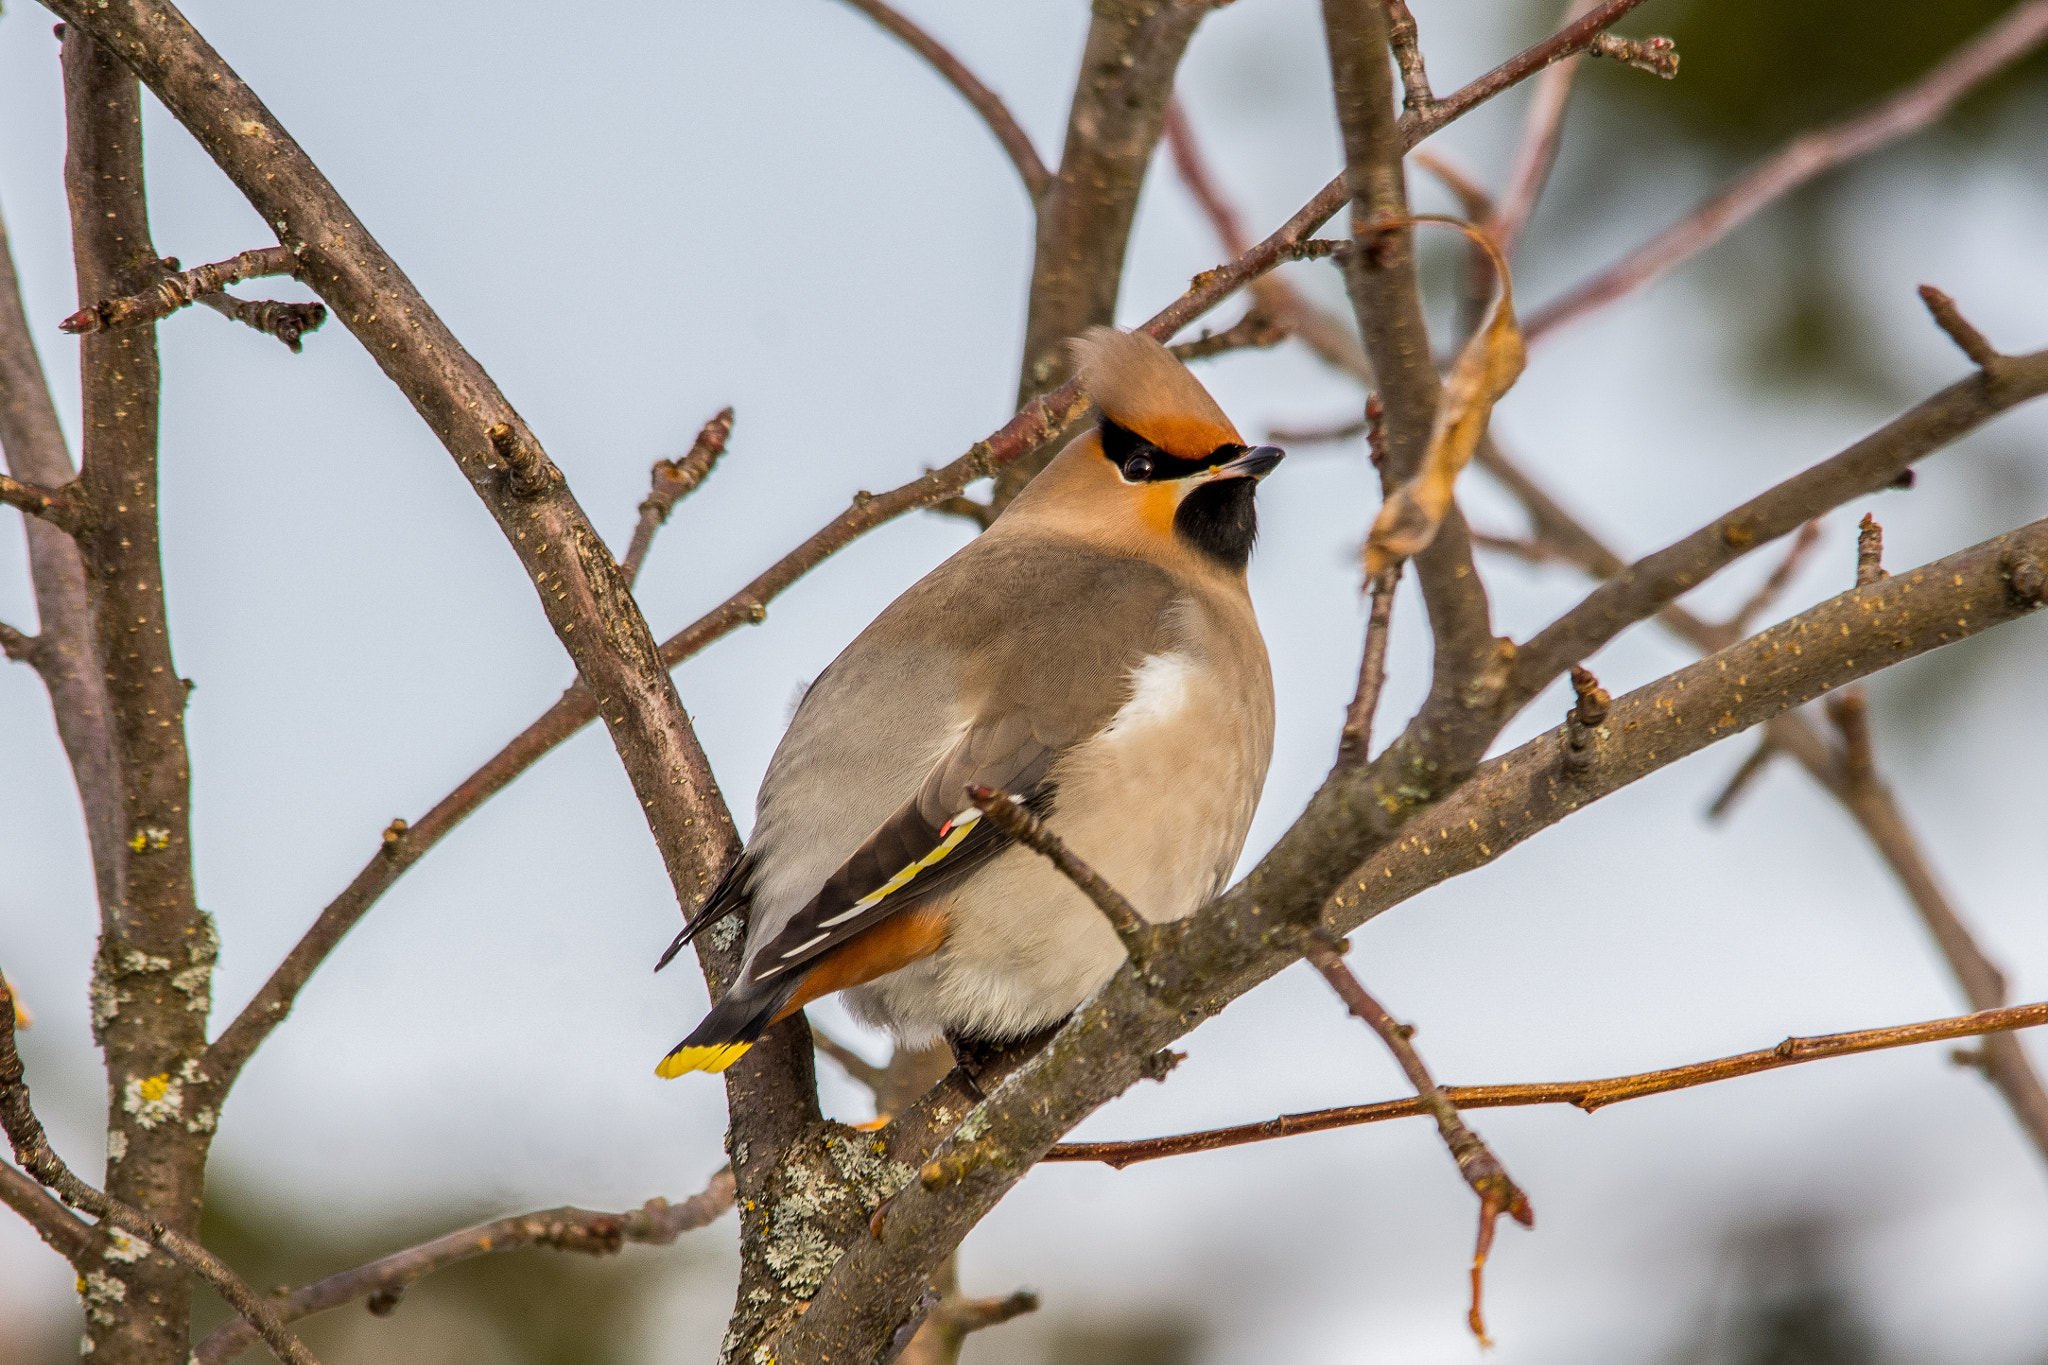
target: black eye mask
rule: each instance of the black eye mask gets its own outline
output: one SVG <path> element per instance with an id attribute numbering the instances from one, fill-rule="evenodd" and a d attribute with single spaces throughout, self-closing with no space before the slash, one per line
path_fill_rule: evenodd
<path id="1" fill-rule="evenodd" d="M 1220 445 L 1205 458 L 1194 460 L 1174 456 L 1105 416 L 1101 420 L 1099 428 L 1103 452 L 1127 483 L 1174 481 L 1201 473 L 1243 455 L 1248 448 L 1242 445 L 1227 443 Z"/>

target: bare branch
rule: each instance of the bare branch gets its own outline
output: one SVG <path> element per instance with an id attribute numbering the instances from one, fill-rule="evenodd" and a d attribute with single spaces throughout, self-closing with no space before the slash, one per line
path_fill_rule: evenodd
<path id="1" fill-rule="evenodd" d="M 167 273 L 151 288 L 137 293 L 89 303 L 60 323 L 61 329 L 76 336 L 159 320 L 233 284 L 259 277 L 298 276 L 299 258 L 282 246 L 253 249 L 226 260 L 180 271 L 174 257 L 160 263 Z"/>
<path id="2" fill-rule="evenodd" d="M 2048 0 L 2027 0 L 1944 60 L 1918 81 L 1864 113 L 1826 129 L 1797 136 L 1786 147 L 1613 266 L 1530 316 L 1525 332 L 1531 342 L 1642 287 L 1721 238 L 1769 204 L 1825 172 L 1934 123 L 1965 94 L 2031 52 L 2048 37 Z"/>
<path id="3" fill-rule="evenodd" d="M 734 410 L 729 405 L 704 424 L 687 454 L 679 461 L 659 460 L 652 466 L 650 494 L 639 507 L 640 516 L 627 553 L 621 561 L 621 572 L 629 588 L 635 585 L 656 531 L 667 521 L 677 503 L 695 490 L 712 471 L 726 447 L 734 423 Z"/>
<path id="4" fill-rule="evenodd" d="M 1252 314 L 1265 314 L 1300 340 L 1324 362 L 1371 385 L 1372 369 L 1355 335 L 1342 322 L 1314 304 L 1285 278 L 1275 274 L 1263 276 L 1250 286 L 1253 297 Z M 1184 105 L 1177 97 L 1169 103 L 1164 135 L 1177 171 L 1214 230 L 1226 253 L 1234 257 L 1243 254 L 1251 244 L 1240 214 L 1228 198 L 1204 157 Z"/>
<path id="5" fill-rule="evenodd" d="M 1403 87 L 1403 110 L 1421 115 L 1437 103 L 1430 88 L 1420 47 L 1417 23 L 1405 0 L 1385 0 L 1388 16 L 1389 41 L 1399 70 Z"/>
<path id="6" fill-rule="evenodd" d="M 1163 128 L 1178 65 L 1197 26 L 1214 7 L 1213 0 L 1095 0 L 1073 95 L 1059 165 L 1039 205 L 1017 400 L 1020 405 L 1063 384 L 1073 373 L 1065 343 L 1091 326 L 1113 323 L 1129 238 L 1143 184 Z M 1057 451 L 1049 442 L 1005 467 L 996 477 L 990 503 L 998 513 Z"/>
<path id="7" fill-rule="evenodd" d="M 1033 813 L 1007 793 L 977 784 L 967 790 L 971 801 L 1009 837 L 1045 857 L 1099 909 L 1122 942 L 1132 962 L 1141 970 L 1158 945 L 1158 930 L 1139 913 L 1126 898 L 1077 856 Z"/>
<path id="8" fill-rule="evenodd" d="M 33 668 L 39 660 L 40 638 L 27 635 L 10 625 L 0 621 L 0 653 L 13 662 L 29 663 Z"/>
<path id="9" fill-rule="evenodd" d="M 1780 750 L 1768 727 L 1724 787 L 1707 809 L 1706 815 L 1711 822 L 1724 819 L 1734 805 L 1762 773 Z"/>
<path id="10" fill-rule="evenodd" d="M 79 525 L 81 507 L 74 499 L 76 490 L 68 486 L 52 489 L 22 481 L 0 473 L 0 504 L 16 507 L 26 514 L 39 518 L 68 533 L 75 533 Z"/>
<path id="11" fill-rule="evenodd" d="M 1604 33 L 1594 39 L 1587 49 L 1588 56 L 1609 58 L 1667 80 L 1675 79 L 1679 71 L 1680 59 L 1672 40 L 1665 37 L 1652 37 L 1641 39 L 1625 39 Z"/>
<path id="12" fill-rule="evenodd" d="M 1786 712 L 1767 721 L 1763 737 L 1708 812 L 1721 817 L 1778 751 L 1793 756 L 1815 781 L 1841 800 L 1888 865 L 1926 922 L 1974 1008 L 1989 1009 L 2005 1003 L 2005 981 L 1975 941 L 1937 883 L 1918 841 L 1882 782 L 1849 784 L 1841 760 L 1802 716 Z M 1571 545 L 1574 560 L 1598 577 L 1621 572 L 1622 562 L 1495 449 L 1489 467 L 1518 496 L 1548 538 Z M 2048 1158 L 2048 1094 L 2016 1040 L 1994 1039 L 1984 1047 L 1984 1069 L 2044 1158 Z M 1666 626 L 1707 654 L 1728 647 L 1740 637 L 1727 626 L 1706 623 L 1673 602 L 1657 614 Z M 2007 567 L 2008 597 L 2020 603 L 2041 602 L 2048 571 L 2039 559 L 2020 556 Z"/>
<path id="13" fill-rule="evenodd" d="M 39 627 L 32 662 L 47 689 L 55 722 L 83 807 L 98 900 L 104 917 L 119 898 L 124 834 L 103 672 L 98 664 L 83 560 L 72 536 L 35 518 L 24 526 Z M 11 475 L 53 488 L 71 484 L 76 474 L 24 312 L 4 223 L 0 221 L 0 442 Z"/>
<path id="14" fill-rule="evenodd" d="M 412 1284 L 435 1271 L 484 1255 L 539 1246 L 600 1257 L 618 1253 L 627 1243 L 668 1247 L 683 1233 L 710 1225 L 733 1207 L 736 1186 L 730 1169 L 721 1169 L 702 1192 L 676 1204 L 655 1197 L 638 1209 L 616 1214 L 566 1207 L 503 1218 L 453 1233 L 320 1280 L 269 1302 L 282 1322 L 288 1322 L 367 1298 L 372 1313 L 389 1314 Z M 195 1365 L 225 1365 L 255 1343 L 255 1335 L 244 1321 L 221 1326 L 191 1353 Z"/>
<path id="15" fill-rule="evenodd" d="M 950 51 L 903 14 L 879 0 L 845 0 L 918 54 L 967 101 L 981 118 L 1014 165 L 1034 206 L 1044 201 L 1053 179 L 1027 134 L 1011 114 L 1004 102 Z"/>
<path id="16" fill-rule="evenodd" d="M 1403 116 L 1403 129 L 1410 147 L 1497 95 L 1558 61 L 1586 51 L 1608 29 L 1644 0 L 1609 0 L 1566 24 L 1550 36 L 1513 57 L 1447 97 L 1434 103 L 1425 113 Z"/>
<path id="17" fill-rule="evenodd" d="M 327 317 L 326 305 L 318 302 L 290 302 L 267 300 L 247 300 L 222 292 L 200 294 L 195 300 L 224 316 L 277 339 L 296 355 L 302 351 L 301 336 L 322 327 Z"/>
<path id="18" fill-rule="evenodd" d="M 1497 856 L 1530 834 L 1674 761 L 1861 676 L 2033 611 L 2014 600 L 2009 577 L 2022 562 L 2048 562 L 2048 523 L 2041 523 L 1846 595 L 1615 701 L 1607 725 L 1630 742 L 1606 747 L 1597 765 L 1568 780 L 1562 770 L 1562 727 L 1486 764 L 1417 819 L 1414 835 L 1387 840 L 1347 874 L 1324 874 L 1333 850 L 1375 846 L 1369 826 L 1338 821 L 1341 802 L 1369 806 L 1373 797 L 1354 782 L 1332 782 L 1245 881 L 1177 927 L 1173 949 L 1148 963 L 1150 983 L 1121 971 L 1049 1040 L 978 1102 L 980 1116 L 964 1130 L 935 1124 L 938 1108 L 959 1121 L 960 1087 L 945 1086 L 882 1133 L 892 1152 L 942 1176 L 936 1183 L 914 1182 L 895 1195 L 880 1234 L 850 1242 L 806 1312 L 772 1341 L 777 1359 L 808 1361 L 858 1345 L 879 1351 L 909 1312 L 932 1267 L 1073 1124 L 1147 1074 L 1160 1050 L 1296 959 L 1311 914 L 1331 933 L 1344 933 L 1385 907 Z M 921 1144 L 952 1129 L 934 1149 Z"/>
<path id="19" fill-rule="evenodd" d="M 0 1200 L 33 1228 L 46 1244 L 82 1272 L 92 1265 L 99 1241 L 97 1230 L 48 1194 L 34 1179 L 9 1164 L 0 1163 Z M 0 1018 L 0 1027 L 8 1027 L 9 1021 Z"/>
<path id="20" fill-rule="evenodd" d="M 280 1359 L 290 1365 L 318 1365 L 303 1345 L 284 1327 L 270 1306 L 227 1266 L 192 1239 L 79 1180 L 51 1148 L 32 1107 L 23 1067 L 14 1040 L 12 991 L 0 975 L 0 1014 L 9 1024 L 0 1028 L 0 1123 L 22 1168 L 68 1203 L 132 1235 L 145 1239 L 205 1279 L 253 1328 Z"/>
<path id="21" fill-rule="evenodd" d="M 1738 637 L 1747 633 L 1749 626 L 1780 596 L 1820 538 L 1820 522 L 1814 519 L 1802 526 L 1780 561 L 1767 578 L 1726 623 L 1726 630 L 1731 637 Z"/>
<path id="22" fill-rule="evenodd" d="M 1539 75 L 1525 118 L 1514 161 L 1494 219 L 1493 232 L 1503 254 L 1511 258 L 1549 178 L 1558 151 L 1571 89 L 1581 61 L 1575 56 L 1552 64 Z M 1568 0 L 1566 19 L 1568 23 L 1588 13 L 1599 0 Z"/>
<path id="23" fill-rule="evenodd" d="M 1369 584 L 1370 604 L 1358 685 L 1341 729 L 1337 762 L 1339 767 L 1355 767 L 1364 764 L 1369 756 L 1371 732 L 1385 678 L 1386 655 L 1393 602 L 1400 578 L 1399 568 L 1389 570 L 1373 578 Z"/>
<path id="24" fill-rule="evenodd" d="M 1921 285 L 1918 293 L 1937 324 L 1979 369 L 1991 371 L 2006 359 L 1961 312 L 1950 296 L 1931 285 Z"/>
<path id="25" fill-rule="evenodd" d="M 1290 336 L 1288 326 L 1255 306 L 1236 323 L 1221 332 L 1211 333 L 1206 330 L 1197 338 L 1169 347 L 1173 355 L 1184 362 L 1209 358 L 1238 350 L 1271 348 Z"/>
<path id="26" fill-rule="evenodd" d="M 1460 1118 L 1456 1108 L 1434 1080 L 1411 1041 L 1413 1027 L 1401 1025 L 1365 988 L 1343 960 L 1346 945 L 1323 934 L 1312 935 L 1306 956 L 1354 1016 L 1370 1026 L 1394 1056 L 1417 1093 L 1417 1102 L 1433 1117 L 1462 1177 L 1480 1200 L 1478 1237 L 1472 1268 L 1472 1303 L 1467 1323 L 1482 1345 L 1490 1345 L 1483 1319 L 1483 1271 L 1500 1213 L 1507 1213 L 1525 1227 L 1534 1227 L 1534 1212 L 1525 1194 L 1482 1140 Z"/>
<path id="27" fill-rule="evenodd" d="M 852 1080 L 868 1089 L 879 1098 L 887 1077 L 887 1068 L 875 1065 L 824 1032 L 813 1021 L 810 1026 L 815 1047 L 839 1065 Z"/>
<path id="28" fill-rule="evenodd" d="M 1775 1047 L 1657 1071 L 1589 1081 L 1441 1087 L 1443 1096 L 1459 1110 L 1568 1103 L 1589 1112 L 1610 1104 L 1713 1083 L 1805 1062 L 1963 1037 L 1991 1035 L 2048 1024 L 2048 1002 L 1915 1024 L 1813 1037 L 1788 1037 Z M 1060 1144 L 1048 1150 L 1042 1161 L 1099 1161 L 1120 1169 L 1138 1162 L 1431 1113 L 1420 1098 L 1412 1098 L 1286 1115 L 1260 1123 L 1150 1139 Z"/>
<path id="29" fill-rule="evenodd" d="M 1511 693 L 1525 699 L 1536 694 L 1571 663 L 1587 657 L 1629 625 L 1650 616 L 1749 550 L 1787 533 L 1849 499 L 1882 490 L 1916 462 L 2003 411 L 2048 390 L 2048 351 L 2011 359 L 1996 380 L 1980 371 L 1945 389 L 1837 455 L 1797 475 L 1688 536 L 1613 575 L 1519 650 Z"/>

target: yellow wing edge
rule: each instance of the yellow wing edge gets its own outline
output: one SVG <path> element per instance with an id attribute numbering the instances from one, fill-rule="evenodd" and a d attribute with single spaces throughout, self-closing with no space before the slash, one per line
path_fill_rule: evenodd
<path id="1" fill-rule="evenodd" d="M 690 1072 L 720 1073 L 725 1070 L 753 1046 L 749 1041 L 723 1044 L 679 1047 L 663 1058 L 656 1068 L 656 1076 L 665 1079 L 672 1079 Z"/>

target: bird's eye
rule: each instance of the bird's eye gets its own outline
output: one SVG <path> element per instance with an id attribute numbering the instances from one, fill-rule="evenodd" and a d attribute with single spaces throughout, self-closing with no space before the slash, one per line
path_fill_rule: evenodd
<path id="1" fill-rule="evenodd" d="M 1150 477 L 1154 468 L 1152 459 L 1146 454 L 1135 454 L 1125 461 L 1122 468 L 1123 477 L 1129 482 L 1143 482 Z"/>

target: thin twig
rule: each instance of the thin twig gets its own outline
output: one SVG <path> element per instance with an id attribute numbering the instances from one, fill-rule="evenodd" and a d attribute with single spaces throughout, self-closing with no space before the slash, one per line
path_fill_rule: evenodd
<path id="1" fill-rule="evenodd" d="M 567 1207 L 504 1218 L 453 1233 L 336 1274 L 269 1301 L 287 1323 L 366 1298 L 371 1312 L 382 1316 L 393 1311 L 410 1285 L 431 1273 L 483 1255 L 535 1246 L 599 1256 L 615 1254 L 626 1244 L 669 1246 L 683 1233 L 710 1225 L 734 1206 L 735 1182 L 729 1167 L 715 1174 L 705 1190 L 677 1204 L 656 1197 L 637 1209 L 617 1214 Z M 224 1324 L 192 1352 L 193 1365 L 226 1365 L 255 1342 L 245 1323 Z"/>
<path id="2" fill-rule="evenodd" d="M 1267 433 L 1269 440 L 1289 446 L 1334 443 L 1352 440 L 1367 432 L 1368 424 L 1361 420 L 1348 422 L 1336 426 L 1317 428 L 1269 428 Z"/>
<path id="3" fill-rule="evenodd" d="M 1127 899 L 1076 855 L 1034 814 L 1007 793 L 979 784 L 967 789 L 971 801 L 1009 837 L 1044 856 L 1100 910 L 1124 946 L 1133 964 L 1142 969 L 1156 942 L 1157 929 L 1140 915 Z"/>
<path id="4" fill-rule="evenodd" d="M 1731 637 L 1738 637 L 1746 633 L 1755 620 L 1780 596 L 1820 538 L 1821 528 L 1819 520 L 1806 522 L 1797 534 L 1777 565 L 1753 594 L 1727 621 L 1726 630 Z"/>
<path id="5" fill-rule="evenodd" d="M 1370 605 L 1358 683 L 1341 731 L 1337 762 L 1340 767 L 1361 765 L 1368 760 L 1372 726 L 1385 679 L 1386 655 L 1393 602 L 1400 578 L 1400 569 L 1396 567 L 1376 576 L 1369 585 Z"/>
<path id="6" fill-rule="evenodd" d="M 1599 36 L 1645 0 L 1609 0 L 1596 8 L 1562 26 L 1559 30 L 1419 113 L 1403 114 L 1402 123 L 1410 147 L 1483 103 L 1556 62 L 1588 50 Z"/>
<path id="7" fill-rule="evenodd" d="M 881 0 L 845 0 L 916 52 L 974 108 L 1012 161 L 1034 205 L 1044 201 L 1053 179 L 1030 139 L 998 95 L 977 78 L 969 68 L 918 25 Z"/>
<path id="8" fill-rule="evenodd" d="M 1901 1026 L 1811 1037 L 1788 1037 L 1775 1047 L 1656 1071 L 1588 1081 L 1440 1087 L 1442 1095 L 1459 1110 L 1568 1103 L 1589 1112 L 1614 1103 L 1717 1082 L 1815 1060 L 1963 1037 L 1996 1034 L 2048 1024 L 2048 1001 Z M 1099 1161 L 1119 1168 L 1143 1161 L 1400 1118 L 1420 1116 L 1430 1112 L 1420 1098 L 1413 1098 L 1285 1115 L 1264 1122 L 1156 1138 L 1106 1142 L 1056 1144 L 1042 1161 Z"/>
<path id="9" fill-rule="evenodd" d="M 73 532 L 78 528 L 81 505 L 72 491 L 62 488 L 49 488 L 19 480 L 0 472 L 0 504 L 16 507 L 26 514 L 40 518 L 67 532 Z"/>
<path id="10" fill-rule="evenodd" d="M 255 278 L 298 275 L 299 257 L 283 246 L 247 250 L 231 258 L 180 272 L 176 258 L 166 258 L 161 265 L 168 272 L 152 288 L 136 294 L 93 302 L 63 320 L 59 325 L 64 332 L 81 335 L 159 320 L 231 285 Z"/>
<path id="11" fill-rule="evenodd" d="M 1856 578 L 1857 586 L 1868 586 L 1886 576 L 1882 566 L 1883 546 L 1883 532 L 1873 515 L 1866 513 L 1859 523 Z"/>
<path id="12" fill-rule="evenodd" d="M 1588 46 L 1587 55 L 1612 59 L 1667 80 L 1676 79 L 1681 60 L 1672 40 L 1666 37 L 1651 37 L 1640 39 L 1627 39 L 1603 32 Z"/>
<path id="13" fill-rule="evenodd" d="M 1433 1117 L 1462 1177 L 1480 1200 L 1479 1228 L 1472 1269 L 1472 1304 L 1468 1318 L 1470 1329 L 1483 1345 L 1490 1344 L 1483 1322 L 1483 1272 L 1499 1214 L 1507 1213 L 1526 1228 L 1534 1225 L 1533 1210 L 1526 1196 L 1484 1142 L 1464 1122 L 1431 1075 L 1412 1042 L 1413 1027 L 1401 1025 L 1363 986 L 1344 960 L 1345 945 L 1319 932 L 1311 938 L 1306 957 L 1330 985 L 1351 1014 L 1371 1027 L 1392 1054 L 1417 1092 L 1417 1102 Z"/>
<path id="14" fill-rule="evenodd" d="M 1288 326 L 1255 305 L 1236 323 L 1220 332 L 1211 333 L 1206 330 L 1198 337 L 1167 348 L 1182 362 L 1209 358 L 1238 350 L 1270 348 L 1287 339 L 1290 334 Z"/>
<path id="15" fill-rule="evenodd" d="M 1313 303 L 1286 278 L 1276 273 L 1263 276 L 1250 286 L 1254 301 L 1252 313 L 1270 316 L 1326 363 L 1370 386 L 1373 371 L 1357 338 L 1341 320 Z M 1177 97 L 1169 103 L 1163 135 L 1179 175 L 1198 204 L 1228 255 L 1241 255 L 1250 245 L 1241 215 L 1208 165 L 1183 104 Z"/>
<path id="16" fill-rule="evenodd" d="M 98 1238 L 96 1230 L 51 1196 L 35 1180 L 12 1165 L 0 1162 L 0 1204 L 5 1204 L 33 1228 L 46 1244 L 82 1272 L 91 1262 Z M 0 1019 L 0 1028 L 7 1022 Z"/>
<path id="17" fill-rule="evenodd" d="M 248 300 L 219 291 L 200 294 L 194 301 L 257 331 L 276 338 L 296 355 L 302 351 L 301 339 L 305 334 L 319 329 L 327 319 L 327 306 L 320 302 L 291 302 L 271 300 Z"/>
<path id="18" fill-rule="evenodd" d="M 693 491 L 712 471 L 726 447 L 734 421 L 734 410 L 728 405 L 703 425 L 690 450 L 680 461 L 661 460 L 652 465 L 649 495 L 639 507 L 639 519 L 625 557 L 621 561 L 621 572 L 629 588 L 634 587 L 655 534 L 672 513 L 676 503 Z"/>
<path id="19" fill-rule="evenodd" d="M 1538 76 L 1505 188 L 1499 197 L 1494 226 L 1495 239 L 1504 255 L 1510 257 L 1538 202 L 1556 161 L 1571 90 L 1582 61 L 1577 56 L 1553 64 Z M 1598 0 L 1571 0 L 1567 7 L 1566 23 L 1579 18 L 1591 9 Z"/>
<path id="20" fill-rule="evenodd" d="M 0 1016 L 9 1026 L 0 1028 L 0 1119 L 20 1167 L 68 1203 L 125 1232 L 147 1240 L 202 1277 L 233 1307 L 286 1365 L 317 1365 L 310 1353 L 285 1327 L 270 1305 L 255 1293 L 237 1274 L 197 1242 L 80 1180 L 51 1148 L 41 1124 L 32 1109 L 24 1069 L 14 1040 L 12 991 L 0 975 Z"/>
<path id="21" fill-rule="evenodd" d="M 1930 125 L 1971 90 L 2029 53 L 2048 37 L 2048 0 L 2031 0 L 2013 10 L 1905 89 L 1857 117 L 1793 139 L 1786 147 L 1615 264 L 1529 317 L 1524 330 L 1529 342 L 1637 290 L 1715 242 L 1774 201 L 1825 172 Z"/>
<path id="22" fill-rule="evenodd" d="M 1426 75 L 1424 59 L 1420 49 L 1418 27 L 1406 0 L 1386 0 L 1388 15 L 1388 35 L 1403 86 L 1403 110 L 1420 114 L 1436 103 Z"/>
<path id="23" fill-rule="evenodd" d="M 820 1029 L 813 1020 L 810 1026 L 816 1050 L 829 1057 L 845 1071 L 851 1079 L 879 1097 L 887 1077 L 887 1068 L 873 1064 Z"/>
<path id="24" fill-rule="evenodd" d="M 1974 1009 L 1999 1007 L 2005 1001 L 2005 982 L 1944 894 L 1912 829 L 1882 782 L 1852 787 L 1843 780 L 1841 761 L 1813 726 L 1798 713 L 1785 713 L 1767 721 L 1763 743 L 1792 755 L 1814 780 L 1842 801 L 1921 915 Z M 1624 571 L 1624 563 L 1491 443 L 1482 445 L 1481 459 L 1523 505 L 1548 542 L 1568 546 L 1571 559 L 1596 577 L 1610 578 Z M 1983 1050 L 1985 1072 L 2044 1159 L 2048 1159 L 2048 1092 L 2016 1039 L 1994 1037 Z M 1658 610 L 1658 620 L 1702 652 L 1709 654 L 1732 646 L 1738 638 L 1721 625 L 1707 623 L 1672 601 Z M 2043 573 L 2035 561 L 2021 558 L 2008 571 L 2008 591 L 2018 591 L 2021 579 L 2030 577 L 2038 595 Z M 1733 782 L 1716 804 L 1724 809 L 1741 790 Z M 1760 771 L 1768 754 L 1751 755 Z"/>
<path id="25" fill-rule="evenodd" d="M 1768 726 L 1722 790 L 1708 807 L 1706 815 L 1710 821 L 1722 820 L 1765 770 L 1771 761 L 1781 751 Z"/>
<path id="26" fill-rule="evenodd" d="M 1922 284 L 1917 291 L 1937 324 L 1979 369 L 1991 372 L 1998 368 L 2005 358 L 1979 330 L 1964 317 L 1951 297 L 1934 286 Z"/>

